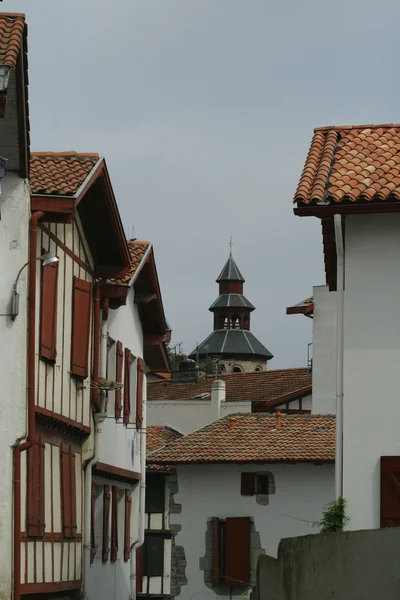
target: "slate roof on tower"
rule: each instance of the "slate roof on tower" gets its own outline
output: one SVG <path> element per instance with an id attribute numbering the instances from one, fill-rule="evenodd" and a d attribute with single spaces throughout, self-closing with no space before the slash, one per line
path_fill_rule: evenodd
<path id="1" fill-rule="evenodd" d="M 218 283 L 222 281 L 237 281 L 244 282 L 245 280 L 238 268 L 231 254 L 230 255 L 223 268 L 219 276 L 216 281 Z"/>
<path id="2" fill-rule="evenodd" d="M 240 356 L 249 355 L 265 357 L 267 361 L 274 357 L 271 353 L 249 330 L 233 329 L 214 330 L 188 357 L 195 360 L 196 356 L 203 357 L 207 355 L 236 355 Z"/>
<path id="3" fill-rule="evenodd" d="M 256 309 L 245 296 L 241 294 L 234 294 L 228 293 L 226 294 L 221 294 L 214 302 L 210 307 L 209 310 L 212 311 L 217 308 L 247 308 L 250 312 Z"/>

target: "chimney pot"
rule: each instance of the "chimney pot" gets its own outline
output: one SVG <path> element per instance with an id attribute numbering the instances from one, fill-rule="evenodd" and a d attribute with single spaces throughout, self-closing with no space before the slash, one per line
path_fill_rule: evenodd
<path id="1" fill-rule="evenodd" d="M 236 427 L 236 420 L 237 420 L 235 416 L 231 416 L 230 419 L 230 429 L 235 429 Z"/>
<path id="2" fill-rule="evenodd" d="M 213 419 L 219 419 L 220 417 L 221 407 L 221 403 L 225 401 L 226 391 L 225 381 L 217 379 L 213 381 L 211 388 L 211 404 L 213 412 Z"/>
<path id="3" fill-rule="evenodd" d="M 276 429 L 280 429 L 282 428 L 281 413 L 281 409 L 277 409 L 276 412 Z"/>

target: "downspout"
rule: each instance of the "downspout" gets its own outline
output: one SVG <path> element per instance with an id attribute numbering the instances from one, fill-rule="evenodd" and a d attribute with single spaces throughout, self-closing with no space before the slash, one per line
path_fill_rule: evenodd
<path id="1" fill-rule="evenodd" d="M 21 453 L 32 447 L 35 439 L 35 374 L 36 342 L 35 338 L 36 296 L 36 274 L 37 238 L 38 222 L 45 214 L 42 210 L 31 214 L 29 228 L 29 253 L 28 276 L 28 323 L 27 346 L 27 441 L 16 447 L 14 451 L 14 537 L 13 544 L 14 564 L 13 568 L 14 586 L 13 600 L 20 600 L 21 594 L 21 500 Z"/>
<path id="2" fill-rule="evenodd" d="M 131 587 L 130 600 L 135 600 L 136 596 L 136 552 L 144 544 L 145 524 L 145 501 L 146 479 L 146 443 L 147 413 L 147 393 L 143 395 L 143 414 L 142 429 L 140 430 L 141 444 L 141 466 L 140 470 L 141 474 L 141 479 L 139 485 L 139 525 L 138 538 L 131 544 L 130 563 L 130 573 Z M 146 379 L 144 379 L 144 384 L 146 383 Z"/>
<path id="3" fill-rule="evenodd" d="M 337 263 L 337 315 L 336 378 L 336 449 L 335 472 L 335 491 L 337 499 L 343 497 L 343 394 L 343 344 L 344 322 L 344 250 L 342 224 L 342 218 L 340 214 L 334 214 L 334 225 L 336 245 Z"/>
<path id="4" fill-rule="evenodd" d="M 99 401 L 99 387 L 93 387 L 93 403 L 95 410 L 93 417 L 95 425 L 94 436 L 94 454 L 85 467 L 84 513 L 84 540 L 83 579 L 85 588 L 87 589 L 87 579 L 90 568 L 91 560 L 91 507 L 92 485 L 92 467 L 96 465 L 100 458 L 100 447 L 101 435 L 103 431 L 103 423 L 106 417 L 104 410 L 105 405 L 102 397 L 102 402 Z M 101 328 L 101 338 L 100 335 L 100 287 L 96 286 L 94 298 L 95 302 L 94 310 L 95 314 L 94 319 L 94 342 L 93 365 L 93 383 L 98 384 L 99 376 L 105 377 L 107 360 L 107 330 L 108 308 L 108 298 L 103 299 L 102 323 Z"/>

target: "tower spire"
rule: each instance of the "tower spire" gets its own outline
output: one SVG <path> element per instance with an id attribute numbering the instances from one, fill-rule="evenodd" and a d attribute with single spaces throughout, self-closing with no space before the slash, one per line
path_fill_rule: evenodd
<path id="1" fill-rule="evenodd" d="M 229 243 L 230 251 L 229 256 L 232 257 L 232 252 L 233 242 L 233 238 L 231 234 Z"/>

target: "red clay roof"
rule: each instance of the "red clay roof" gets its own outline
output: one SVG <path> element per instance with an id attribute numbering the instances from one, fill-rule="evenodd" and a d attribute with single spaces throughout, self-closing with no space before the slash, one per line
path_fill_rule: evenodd
<path id="1" fill-rule="evenodd" d="M 347 126 L 315 129 L 311 145 L 295 196 L 294 202 L 309 204 L 317 202 L 343 202 L 400 200 L 400 125 L 387 124 L 381 125 Z"/>
<path id="2" fill-rule="evenodd" d="M 19 52 L 21 45 L 23 33 L 25 25 L 25 15 L 17 13 L 0 13 L 0 64 L 7 65 L 15 69 Z"/>
<path id="3" fill-rule="evenodd" d="M 308 315 L 308 314 L 312 315 L 314 308 L 314 304 L 313 297 L 310 297 L 294 305 L 290 306 L 286 308 L 286 312 L 288 315 L 293 314 L 303 314 Z"/>
<path id="4" fill-rule="evenodd" d="M 224 380 L 226 384 L 226 400 L 230 402 L 239 401 L 270 401 L 310 386 L 312 382 L 312 376 L 308 368 L 285 369 L 246 373 L 236 373 L 221 375 L 217 378 Z M 155 381 L 147 383 L 147 400 L 188 400 L 193 399 L 200 394 L 211 393 L 211 385 L 216 376 L 210 375 L 197 382 L 180 384 L 169 381 Z"/>
<path id="5" fill-rule="evenodd" d="M 151 462 L 156 464 L 219 463 L 236 463 L 301 462 L 335 462 L 335 417 L 331 415 L 282 415 L 280 419 L 281 427 L 277 429 L 278 417 L 259 413 L 257 414 L 243 414 L 231 415 L 218 420 L 203 428 L 179 439 L 148 457 Z"/>
<path id="6" fill-rule="evenodd" d="M 163 447 L 181 437 L 182 437 L 182 434 L 176 430 L 168 426 L 147 426 L 146 431 L 147 432 L 146 439 L 146 453 L 152 452 Z M 149 464 L 148 467 L 152 470 L 169 470 L 172 468 L 168 465 L 161 466 Z"/>
<path id="7" fill-rule="evenodd" d="M 132 240 L 128 240 L 128 245 L 130 254 L 131 264 L 130 268 L 124 277 L 125 278 L 114 278 L 109 280 L 110 282 L 122 285 L 128 285 L 137 271 L 148 249 L 151 244 L 147 241 Z"/>
<path id="8" fill-rule="evenodd" d="M 72 196 L 76 194 L 98 161 L 99 155 L 95 153 L 84 154 L 72 151 L 55 153 L 51 152 L 35 152 L 31 153 L 30 171 L 30 183 L 33 194 Z"/>

